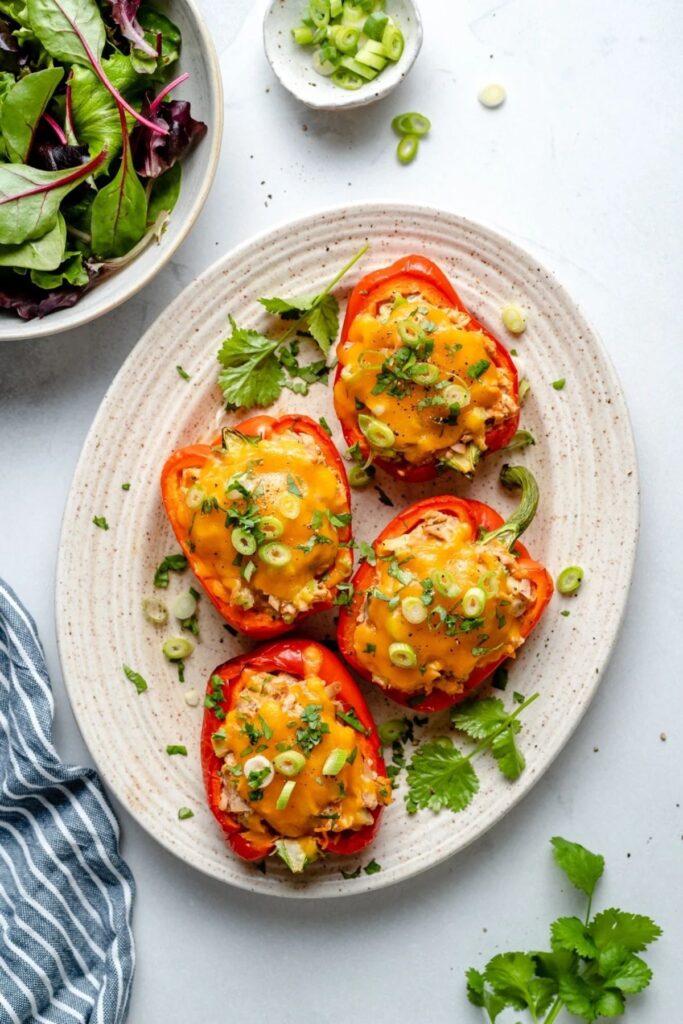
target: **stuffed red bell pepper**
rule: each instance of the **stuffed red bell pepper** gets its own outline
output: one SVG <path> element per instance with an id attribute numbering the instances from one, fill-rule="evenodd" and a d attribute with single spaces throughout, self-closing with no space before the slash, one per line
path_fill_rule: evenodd
<path id="1" fill-rule="evenodd" d="M 306 416 L 256 417 L 246 420 L 233 429 L 225 429 L 214 445 L 193 445 L 176 451 L 167 461 L 162 472 L 162 496 L 168 518 L 198 580 L 222 616 L 237 629 L 250 636 L 265 639 L 287 631 L 308 616 L 332 606 L 338 585 L 350 577 L 352 569 L 349 489 L 343 462 L 325 430 Z"/>
<path id="2" fill-rule="evenodd" d="M 553 583 L 547 571 L 516 541 L 535 515 L 539 492 L 532 474 L 522 467 L 504 467 L 500 478 L 507 487 L 522 487 L 521 503 L 506 523 L 488 504 L 441 495 L 418 502 L 397 515 L 376 539 L 372 556 L 361 565 L 353 580 L 354 594 L 349 605 L 341 610 L 338 631 L 339 648 L 346 659 L 362 676 L 381 687 L 393 700 L 421 711 L 434 712 L 465 700 L 506 658 L 511 658 L 538 622 L 553 592 Z"/>
<path id="3" fill-rule="evenodd" d="M 337 354 L 338 362 L 334 388 L 334 403 L 346 440 L 361 461 L 371 461 L 394 476 L 411 482 L 432 479 L 445 466 L 471 477 L 482 453 L 506 447 L 518 428 L 520 407 L 517 372 L 509 353 L 493 334 L 473 317 L 441 270 L 426 257 L 411 255 L 361 279 L 350 296 Z"/>
<path id="4" fill-rule="evenodd" d="M 278 854 L 293 872 L 300 872 L 321 853 L 356 854 L 372 842 L 378 829 L 383 806 L 391 801 L 391 786 L 386 774 L 376 727 L 357 685 L 337 657 L 320 644 L 307 640 L 278 641 L 219 666 L 208 683 L 201 741 L 201 756 L 208 803 L 234 852 L 245 860 L 260 861 L 272 853 Z"/>

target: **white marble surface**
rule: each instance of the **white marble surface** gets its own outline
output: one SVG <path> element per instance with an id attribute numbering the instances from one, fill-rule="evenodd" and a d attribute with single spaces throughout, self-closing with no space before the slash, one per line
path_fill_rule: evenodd
<path id="1" fill-rule="evenodd" d="M 537 947 L 546 941 L 546 922 L 576 906 L 549 861 L 547 839 L 558 831 L 606 854 L 608 866 L 598 903 L 651 913 L 666 929 L 666 937 L 652 949 L 655 983 L 628 1011 L 628 1020 L 645 1023 L 679 1019 L 680 983 L 683 699 L 680 678 L 680 618 L 683 602 L 680 532 L 683 351 L 679 327 L 682 138 L 680 109 L 683 12 L 677 0 L 577 0 L 549 4 L 544 0 L 422 0 L 426 45 L 409 79 L 387 101 L 351 114 L 314 114 L 298 106 L 274 81 L 260 49 L 261 2 L 203 0 L 222 58 L 226 99 L 226 134 L 219 178 L 195 231 L 159 280 L 114 314 L 69 336 L 31 343 L 6 343 L 0 351 L 0 570 L 37 616 L 57 695 L 56 739 L 64 759 L 88 761 L 61 683 L 54 631 L 54 574 L 62 509 L 81 444 L 106 387 L 143 330 L 195 273 L 251 233 L 321 206 L 362 198 L 426 201 L 486 222 L 528 248 L 557 273 L 601 333 L 626 390 L 639 450 L 642 488 L 642 534 L 632 594 L 618 648 L 591 711 L 545 778 L 500 825 L 457 859 L 396 888 L 327 905 L 270 901 L 210 883 L 160 849 L 120 808 L 124 852 L 139 882 L 135 923 L 139 960 L 130 1021 L 217 1024 L 233 1015 L 288 1024 L 375 1020 L 380 1024 L 463 1024 L 480 1019 L 465 999 L 462 971 L 502 948 Z M 401 168 L 394 159 L 390 117 L 407 108 L 426 112 L 435 126 L 415 165 Z M 475 100 L 479 87 L 492 79 L 505 83 L 509 99 L 499 111 L 484 111 Z"/>

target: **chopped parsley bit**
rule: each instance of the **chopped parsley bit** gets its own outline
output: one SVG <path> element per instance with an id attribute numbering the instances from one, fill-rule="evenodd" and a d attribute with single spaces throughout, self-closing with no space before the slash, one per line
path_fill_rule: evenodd
<path id="1" fill-rule="evenodd" d="M 109 530 L 109 525 L 106 518 L 103 516 L 94 516 L 92 521 L 95 526 L 106 531 Z"/>
<path id="2" fill-rule="evenodd" d="M 302 551 L 306 554 L 309 554 L 317 544 L 333 544 L 332 540 L 328 537 L 320 533 L 316 533 L 308 539 L 309 540 L 302 544 L 296 545 L 297 549 Z"/>
<path id="3" fill-rule="evenodd" d="M 369 731 L 359 720 L 354 709 L 350 709 L 348 712 L 336 710 L 336 717 L 352 728 L 356 731 L 369 736 Z"/>
<path id="4" fill-rule="evenodd" d="M 508 670 L 502 664 L 494 672 L 491 685 L 498 690 L 505 690 L 508 682 Z"/>
<path id="5" fill-rule="evenodd" d="M 187 749 L 185 745 L 179 744 L 171 744 L 166 746 L 166 753 L 169 755 L 174 755 L 187 756 Z"/>
<path id="6" fill-rule="evenodd" d="M 321 416 L 318 421 L 323 430 L 330 436 L 332 435 L 332 431 L 325 417 Z"/>
<path id="7" fill-rule="evenodd" d="M 377 557 L 374 549 L 372 545 L 362 540 L 359 547 L 361 559 L 366 561 L 371 566 L 375 566 L 377 562 Z"/>
<path id="8" fill-rule="evenodd" d="M 272 738 L 273 733 L 271 728 L 265 720 L 261 714 L 258 715 L 261 726 L 264 739 L 268 740 Z"/>
<path id="9" fill-rule="evenodd" d="M 518 355 L 518 350 L 517 352 L 516 348 L 511 348 L 509 351 L 511 356 L 517 357 Z"/>
<path id="10" fill-rule="evenodd" d="M 222 721 L 227 716 L 222 706 L 224 698 L 223 687 L 223 679 L 216 674 L 211 677 L 211 691 L 205 696 L 203 706 L 207 709 L 213 711 L 215 717 Z"/>
<path id="11" fill-rule="evenodd" d="M 301 714 L 301 718 L 306 726 L 302 728 L 297 728 L 296 735 L 296 741 L 307 756 L 322 740 L 322 736 L 330 731 L 328 724 L 321 721 L 320 713 L 322 709 L 322 705 L 310 703 L 306 706 Z"/>
<path id="12" fill-rule="evenodd" d="M 371 654 L 376 652 L 376 646 L 375 644 L 367 643 L 364 648 L 364 649 L 363 653 L 367 653 Z"/>
<path id="13" fill-rule="evenodd" d="M 289 493 L 300 498 L 303 497 L 302 493 L 297 484 L 294 478 L 291 474 L 287 474 L 287 489 Z"/>
<path id="14" fill-rule="evenodd" d="M 178 675 L 178 681 L 183 684 L 185 681 L 184 664 L 183 660 L 180 660 L 176 663 Z"/>
<path id="15" fill-rule="evenodd" d="M 228 623 L 223 623 L 223 627 L 231 636 L 235 637 L 238 635 L 238 631 Z"/>
<path id="16" fill-rule="evenodd" d="M 331 513 L 328 508 L 327 515 L 331 525 L 338 529 L 347 526 L 351 523 L 351 513 L 338 513 L 340 514 Z"/>
<path id="17" fill-rule="evenodd" d="M 182 572 L 186 570 L 188 565 L 187 558 L 183 553 L 166 556 L 157 568 L 154 577 L 154 586 L 158 588 L 167 588 L 169 584 L 169 571 Z"/>
<path id="18" fill-rule="evenodd" d="M 562 378 L 552 382 L 552 388 L 558 391 L 562 390 L 565 386 L 566 382 L 565 378 Z"/>
<path id="19" fill-rule="evenodd" d="M 410 584 L 415 579 L 414 574 L 401 568 L 397 558 L 392 557 L 388 567 L 388 575 L 395 579 L 403 586 Z"/>
<path id="20" fill-rule="evenodd" d="M 491 365 L 490 361 L 483 359 L 476 362 L 469 367 L 467 371 L 468 376 L 472 379 L 478 379 Z"/>
<path id="21" fill-rule="evenodd" d="M 570 616 L 571 612 L 568 610 L 562 610 L 560 614 L 564 617 L 566 617 Z"/>
<path id="22" fill-rule="evenodd" d="M 524 695 L 517 691 L 513 691 L 513 700 L 518 704 L 523 704 L 525 699 Z"/>
<path id="23" fill-rule="evenodd" d="M 379 499 L 381 503 L 390 507 L 394 507 L 394 503 L 379 485 L 375 485 L 375 489 L 378 494 Z"/>
<path id="24" fill-rule="evenodd" d="M 358 464 L 362 464 L 365 462 L 365 458 L 358 442 L 357 441 L 354 445 L 348 448 L 345 456 L 351 461 Z"/>
<path id="25" fill-rule="evenodd" d="M 148 689 L 148 685 L 146 681 L 142 676 L 127 665 L 123 664 L 123 670 L 126 677 L 135 687 L 138 694 L 141 694 Z"/>
<path id="26" fill-rule="evenodd" d="M 424 606 L 429 606 L 432 602 L 434 598 L 434 582 L 430 579 L 420 581 L 423 592 L 421 599 Z"/>
<path id="27" fill-rule="evenodd" d="M 191 379 L 190 375 L 185 371 L 181 365 L 177 365 L 176 370 L 178 374 L 183 380 L 188 381 Z"/>
<path id="28" fill-rule="evenodd" d="M 337 606 L 345 606 L 350 604 L 354 595 L 354 588 L 352 583 L 348 582 L 340 582 L 337 587 L 337 593 L 334 599 L 334 604 Z"/>
<path id="29" fill-rule="evenodd" d="M 380 864 L 373 858 L 363 869 L 366 875 L 371 875 L 380 872 L 382 869 Z"/>
<path id="30" fill-rule="evenodd" d="M 359 877 L 361 872 L 361 865 L 358 865 L 357 868 L 351 871 L 347 871 L 341 868 L 341 876 L 345 879 L 354 879 Z"/>
<path id="31" fill-rule="evenodd" d="M 194 813 L 189 807 L 183 807 L 178 810 L 178 820 L 186 820 L 194 817 Z"/>
<path id="32" fill-rule="evenodd" d="M 130 490 L 131 485 L 129 481 L 125 483 L 121 484 L 121 489 L 126 492 Z"/>

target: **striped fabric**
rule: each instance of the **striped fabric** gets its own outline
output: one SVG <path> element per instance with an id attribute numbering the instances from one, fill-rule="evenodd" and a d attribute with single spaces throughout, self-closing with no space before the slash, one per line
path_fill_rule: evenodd
<path id="1" fill-rule="evenodd" d="M 94 770 L 61 764 L 51 741 L 54 704 L 43 653 L 34 623 L 11 589 L 0 581 L 0 1024 L 75 1024 L 121 1024 L 126 1019 L 134 967 L 134 949 L 130 921 L 135 886 L 130 871 L 118 852 L 118 825 Z"/>

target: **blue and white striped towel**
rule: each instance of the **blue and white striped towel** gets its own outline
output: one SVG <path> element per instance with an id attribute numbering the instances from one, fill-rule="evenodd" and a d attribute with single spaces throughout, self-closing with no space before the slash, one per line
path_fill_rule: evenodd
<path id="1" fill-rule="evenodd" d="M 119 827 L 94 770 L 61 764 L 51 741 L 54 703 L 41 646 L 34 623 L 12 590 L 0 580 L 0 969 L 0 1024 L 121 1024 L 126 1018 L 134 968 L 134 948 L 130 922 L 134 888 L 132 874 L 118 852 Z"/>

